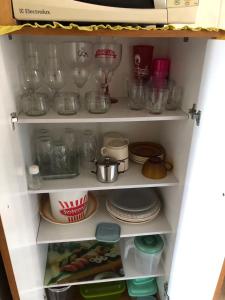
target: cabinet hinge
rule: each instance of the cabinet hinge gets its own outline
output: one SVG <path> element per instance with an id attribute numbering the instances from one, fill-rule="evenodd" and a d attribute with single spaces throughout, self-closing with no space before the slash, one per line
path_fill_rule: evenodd
<path id="1" fill-rule="evenodd" d="M 166 300 L 170 300 L 170 298 L 168 294 L 168 282 L 165 282 L 164 285 L 164 299 Z"/>
<path id="2" fill-rule="evenodd" d="M 15 123 L 19 122 L 18 121 L 18 116 L 16 112 L 13 112 L 10 114 L 11 120 L 12 129 L 15 130 Z"/>
<path id="3" fill-rule="evenodd" d="M 200 125 L 201 117 L 201 112 L 202 111 L 198 110 L 197 111 L 196 104 L 193 104 L 193 106 L 190 110 L 189 108 L 189 115 L 191 118 L 192 119 L 196 121 L 196 125 L 198 126 Z"/>

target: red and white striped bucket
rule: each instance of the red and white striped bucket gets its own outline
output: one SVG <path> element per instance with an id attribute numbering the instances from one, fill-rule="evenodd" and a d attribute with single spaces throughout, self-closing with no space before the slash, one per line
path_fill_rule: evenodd
<path id="1" fill-rule="evenodd" d="M 88 200 L 88 191 L 72 191 L 70 192 L 61 192 L 51 193 L 49 194 L 50 198 L 50 203 L 53 217 L 58 221 L 66 223 L 73 223 L 81 220 L 84 219 L 87 210 Z"/>

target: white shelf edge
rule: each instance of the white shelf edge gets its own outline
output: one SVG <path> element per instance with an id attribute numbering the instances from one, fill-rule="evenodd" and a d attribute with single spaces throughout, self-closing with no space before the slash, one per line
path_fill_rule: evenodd
<path id="1" fill-rule="evenodd" d="M 163 187 L 178 186 L 178 181 L 172 172 L 168 172 L 167 177 L 159 180 L 155 180 L 147 178 L 142 175 L 141 170 L 142 166 L 131 162 L 130 161 L 129 170 L 123 174 L 121 174 L 116 182 L 112 183 L 102 183 L 98 182 L 94 174 L 88 173 L 82 174 L 72 179 L 63 179 L 47 180 L 43 180 L 41 189 L 35 190 L 28 190 L 28 194 L 39 194 L 43 193 L 56 192 L 68 190 L 84 190 L 95 191 L 102 190 L 125 189 L 133 188 L 156 187 Z"/>
<path id="2" fill-rule="evenodd" d="M 18 118 L 18 124 L 41 124 L 70 123 L 91 123 L 114 122 L 133 122 L 156 121 L 162 121 L 183 120 L 188 119 L 188 114 L 182 110 L 172 111 L 166 111 L 161 114 L 151 114 L 145 110 L 136 111 L 130 110 L 127 106 L 126 99 L 122 99 L 117 103 L 112 105 L 110 109 L 107 113 L 103 114 L 92 114 L 86 111 L 82 110 L 75 115 L 71 116 L 66 116 L 58 115 L 55 111 L 51 110 L 45 115 L 43 116 L 34 117 L 28 116 L 23 113 L 19 113 Z"/>
<path id="3" fill-rule="evenodd" d="M 105 208 L 105 201 L 107 198 L 107 194 L 102 195 L 98 193 L 96 197 L 99 201 L 99 206 L 94 216 L 86 221 L 81 222 L 76 224 L 66 225 L 57 225 L 50 223 L 43 219 L 41 219 L 38 233 L 37 238 L 37 244 L 46 244 L 52 243 L 84 241 L 91 240 L 95 240 L 95 231 L 98 224 L 102 222 L 116 223 L 121 226 L 121 238 L 126 238 L 130 237 L 147 235 L 160 234 L 167 234 L 172 232 L 170 225 L 163 212 L 160 212 L 159 216 L 153 220 L 143 224 L 139 224 L 135 225 L 123 223 L 112 218 Z"/>

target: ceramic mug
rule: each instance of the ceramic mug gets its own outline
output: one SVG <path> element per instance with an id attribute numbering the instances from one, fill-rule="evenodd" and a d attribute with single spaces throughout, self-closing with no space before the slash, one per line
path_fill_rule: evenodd
<path id="1" fill-rule="evenodd" d="M 107 156 L 113 158 L 119 162 L 119 171 L 122 172 L 127 170 L 129 166 L 128 153 L 128 141 L 126 140 L 122 140 L 117 139 L 110 141 L 107 145 L 107 146 L 101 148 L 101 153 L 103 156 Z"/>
<path id="2" fill-rule="evenodd" d="M 173 167 L 171 163 L 167 162 L 161 158 L 160 157 L 152 156 L 144 163 L 142 170 L 142 174 L 146 177 L 153 179 L 161 179 L 167 176 L 167 171 L 169 171 L 173 169 Z"/>
<path id="3" fill-rule="evenodd" d="M 66 223 L 72 223 L 84 219 L 87 210 L 88 198 L 88 191 L 81 191 L 77 191 L 57 192 L 49 194 L 50 200 L 51 209 L 53 217 L 58 221 Z"/>
<path id="4" fill-rule="evenodd" d="M 123 140 L 127 142 L 128 144 L 129 142 L 128 138 L 125 138 L 121 133 L 117 132 L 108 132 L 104 134 L 103 139 L 103 146 L 107 146 L 108 143 L 114 140 Z"/>

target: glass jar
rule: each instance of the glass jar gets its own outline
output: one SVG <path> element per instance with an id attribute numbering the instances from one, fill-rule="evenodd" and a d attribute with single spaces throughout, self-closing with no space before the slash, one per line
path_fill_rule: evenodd
<path id="1" fill-rule="evenodd" d="M 48 99 L 47 95 L 43 93 L 36 92 L 34 93 L 27 93 L 23 94 L 21 99 L 22 101 L 22 110 L 26 115 L 31 116 L 40 116 L 45 115 L 48 111 Z"/>
<path id="2" fill-rule="evenodd" d="M 110 99 L 109 95 L 106 95 L 101 93 L 97 91 L 91 91 L 86 93 L 85 98 L 87 110 L 91 113 L 100 114 L 105 113 L 109 110 L 110 106 Z"/>

